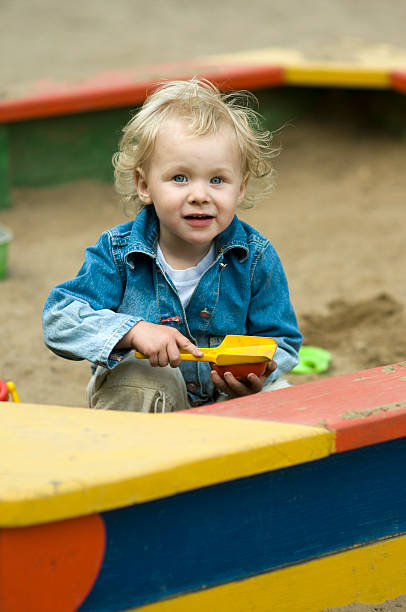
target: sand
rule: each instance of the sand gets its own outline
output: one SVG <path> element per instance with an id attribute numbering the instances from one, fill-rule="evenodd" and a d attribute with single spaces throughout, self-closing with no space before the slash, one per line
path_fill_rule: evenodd
<path id="1" fill-rule="evenodd" d="M 251 211 L 242 212 L 240 217 L 259 228 L 275 245 L 284 263 L 305 343 L 324 347 L 332 353 L 332 366 L 325 377 L 406 360 L 406 254 L 405 243 L 406 143 L 398 136 L 378 131 L 362 121 L 358 111 L 337 110 L 290 123 L 277 138 L 283 149 L 275 164 L 278 174 L 274 194 Z M 379 2 L 312 2 L 312 12 L 296 13 L 297 0 L 269 3 L 264 0 L 193 3 L 174 1 L 151 3 L 123 1 L 118 12 L 112 3 L 96 2 L 61 4 L 55 14 L 50 0 L 29 3 L 22 0 L 3 6 L 2 56 L 14 58 L 0 67 L 4 93 L 37 79 L 76 80 L 98 71 L 140 64 L 272 45 L 300 47 L 310 53 L 331 49 L 332 41 L 343 48 L 362 42 L 402 45 L 404 40 L 405 3 L 392 1 L 390 10 Z M 55 356 L 43 346 L 41 334 L 41 309 L 51 286 L 74 275 L 81 263 L 84 250 L 105 228 L 127 220 L 112 185 L 89 181 L 56 187 L 14 190 L 12 209 L 0 211 L 0 223 L 13 229 L 8 278 L 0 283 L 1 357 L 0 378 L 14 381 L 24 402 L 85 406 L 84 390 L 90 373 L 86 362 L 70 362 Z M 357 603 L 342 609 L 349 611 L 393 611 L 406 608 L 406 596 L 385 604 L 365 606 Z M 294 385 L 319 377 L 290 375 Z M 363 19 L 368 5 L 368 19 Z"/>

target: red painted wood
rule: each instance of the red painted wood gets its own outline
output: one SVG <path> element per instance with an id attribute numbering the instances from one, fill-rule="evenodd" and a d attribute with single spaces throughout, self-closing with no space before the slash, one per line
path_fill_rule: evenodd
<path id="1" fill-rule="evenodd" d="M 391 80 L 393 88 L 398 91 L 404 93 L 406 93 L 406 71 L 396 71 L 391 74 Z"/>
<path id="2" fill-rule="evenodd" d="M 336 451 L 340 452 L 401 437 L 406 436 L 406 362 L 399 364 L 376 368 L 295 386 L 277 391 L 258 394 L 188 410 L 188 414 L 203 414 L 274 421 L 325 427 L 336 432 Z"/>
<path id="3" fill-rule="evenodd" d="M 148 92 L 152 91 L 158 82 L 168 79 L 186 79 L 198 74 L 214 83 L 222 90 L 245 89 L 256 89 L 277 86 L 283 84 L 283 72 L 281 68 L 273 66 L 251 66 L 247 65 L 215 66 L 202 65 L 196 62 L 179 63 L 147 68 L 148 77 L 136 78 L 137 74 L 124 71 L 113 73 L 102 74 L 85 83 L 69 85 L 46 84 L 46 91 L 29 94 L 22 98 L 0 102 L 0 122 L 9 122 L 57 115 L 70 114 L 126 106 L 143 102 Z"/>
<path id="4" fill-rule="evenodd" d="M 78 609 L 89 593 L 100 571 L 105 551 L 105 526 L 101 515 L 91 515 L 62 521 L 25 527 L 0 529 L 0 612 L 72 612 Z"/>

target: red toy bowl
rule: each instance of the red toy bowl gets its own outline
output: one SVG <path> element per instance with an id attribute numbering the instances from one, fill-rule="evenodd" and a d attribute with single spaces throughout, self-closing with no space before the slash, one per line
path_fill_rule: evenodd
<path id="1" fill-rule="evenodd" d="M 212 370 L 216 371 L 222 379 L 224 376 L 225 372 L 231 372 L 237 380 L 242 382 L 247 381 L 247 378 L 250 373 L 256 374 L 258 377 L 264 374 L 267 366 L 268 361 L 261 361 L 263 362 L 254 363 L 238 364 L 219 366 L 214 363 L 210 363 Z"/>

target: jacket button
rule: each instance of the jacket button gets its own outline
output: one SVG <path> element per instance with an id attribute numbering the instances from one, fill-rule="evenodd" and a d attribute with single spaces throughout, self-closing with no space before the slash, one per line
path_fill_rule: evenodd
<path id="1" fill-rule="evenodd" d="M 208 308 L 205 308 L 200 311 L 200 316 L 203 318 L 209 318 L 210 316 L 210 310 L 209 312 Z"/>
<path id="2" fill-rule="evenodd" d="M 196 390 L 197 386 L 195 383 L 191 382 L 188 382 L 186 386 L 188 391 L 193 392 Z"/>

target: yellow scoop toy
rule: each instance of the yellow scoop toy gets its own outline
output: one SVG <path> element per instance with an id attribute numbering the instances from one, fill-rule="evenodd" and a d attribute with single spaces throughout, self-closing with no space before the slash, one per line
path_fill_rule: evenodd
<path id="1" fill-rule="evenodd" d="M 181 360 L 194 361 L 204 361 L 214 363 L 217 365 L 226 365 L 256 363 L 272 360 L 277 347 L 277 343 L 273 338 L 252 336 L 236 335 L 227 335 L 218 347 L 212 348 L 199 348 L 203 352 L 203 356 L 199 358 L 185 351 L 180 350 L 180 356 Z M 147 358 L 136 350 L 134 355 L 138 358 Z"/>

